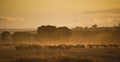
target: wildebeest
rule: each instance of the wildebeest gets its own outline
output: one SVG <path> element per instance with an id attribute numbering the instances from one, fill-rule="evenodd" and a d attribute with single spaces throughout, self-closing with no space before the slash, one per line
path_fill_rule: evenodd
<path id="1" fill-rule="evenodd" d="M 18 50 L 23 50 L 23 49 L 27 50 L 28 49 L 27 46 L 15 46 L 15 49 Z"/>
<path id="2" fill-rule="evenodd" d="M 18 50 L 24 50 L 35 49 L 39 49 L 52 50 L 60 50 L 58 51 L 63 50 L 68 50 L 75 49 L 88 48 L 120 48 L 120 45 L 118 44 L 90 44 L 84 45 L 84 44 L 70 45 L 61 44 L 59 45 L 48 45 L 42 46 L 34 44 L 29 44 L 31 45 L 21 45 L 15 46 L 15 49 Z"/>
<path id="3" fill-rule="evenodd" d="M 41 49 L 42 46 L 31 44 L 33 45 L 21 45 L 15 46 L 15 49 L 18 50 L 22 50 L 35 49 Z"/>

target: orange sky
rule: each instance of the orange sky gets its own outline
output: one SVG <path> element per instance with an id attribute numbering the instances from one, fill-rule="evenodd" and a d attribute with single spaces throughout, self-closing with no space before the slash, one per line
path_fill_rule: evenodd
<path id="1" fill-rule="evenodd" d="M 63 26 L 67 26 L 71 28 L 71 27 L 80 26 L 91 26 L 93 24 L 98 24 L 98 26 L 112 26 L 120 22 L 120 0 L 0 0 L 0 28 L 35 28 L 42 25 L 48 25 Z"/>

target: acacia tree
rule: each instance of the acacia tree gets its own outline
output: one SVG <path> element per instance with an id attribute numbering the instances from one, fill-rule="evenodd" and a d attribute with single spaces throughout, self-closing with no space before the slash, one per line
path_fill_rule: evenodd
<path id="1" fill-rule="evenodd" d="M 38 27 L 37 32 L 37 39 L 51 39 L 55 37 L 56 33 L 56 28 L 57 30 L 56 26 L 46 25 L 48 26 L 42 26 Z"/>
<path id="2" fill-rule="evenodd" d="M 42 26 L 38 27 L 37 31 L 37 35 L 36 36 L 38 40 L 57 40 L 61 38 L 66 38 L 70 36 L 71 34 L 71 30 L 69 28 L 65 27 L 58 27 L 58 28 L 55 26 L 48 25 L 46 26 Z"/>
<path id="3" fill-rule="evenodd" d="M 58 37 L 62 38 L 66 38 L 65 39 L 69 37 L 70 37 L 72 31 L 70 31 L 72 30 L 66 27 L 58 27 L 57 31 L 58 33 L 57 32 Z"/>

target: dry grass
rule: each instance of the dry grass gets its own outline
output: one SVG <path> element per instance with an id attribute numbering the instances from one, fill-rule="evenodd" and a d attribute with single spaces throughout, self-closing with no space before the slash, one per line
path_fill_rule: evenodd
<path id="1" fill-rule="evenodd" d="M 22 58 L 11 61 L 12 62 L 103 62 L 100 58 L 99 61 L 97 57 L 97 59 L 95 58 L 84 58 L 86 57 L 82 58 L 77 58 L 65 57 L 53 58 L 55 57 L 51 58 L 30 58 L 32 59 L 28 58 Z"/>
<path id="2" fill-rule="evenodd" d="M 98 57 L 86 56 L 82 57 L 84 56 L 70 56 L 66 54 L 54 54 L 51 56 L 31 56 L 33 57 L 25 56 L 24 58 L 24 56 L 20 58 L 10 61 L 12 62 L 103 62 L 103 60 L 102 59 Z"/>

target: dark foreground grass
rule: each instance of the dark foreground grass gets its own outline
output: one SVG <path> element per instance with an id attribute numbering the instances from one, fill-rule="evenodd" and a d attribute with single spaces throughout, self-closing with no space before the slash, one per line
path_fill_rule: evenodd
<path id="1" fill-rule="evenodd" d="M 45 58 L 46 57 L 38 58 L 21 58 L 11 61 L 12 62 L 103 62 L 102 59 L 90 57 L 75 57 L 61 56 L 55 56 L 57 57 L 53 57 Z"/>
<path id="2" fill-rule="evenodd" d="M 35 59 L 37 58 L 33 59 L 28 59 L 22 58 L 24 59 L 18 59 L 10 62 L 94 62 L 94 60 L 88 59 L 82 59 L 70 58 L 64 58 L 66 57 L 62 58 L 56 59 L 53 61 L 54 60 L 41 59 Z"/>

